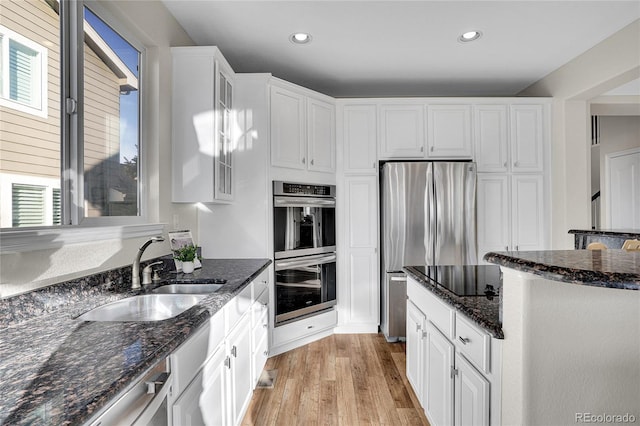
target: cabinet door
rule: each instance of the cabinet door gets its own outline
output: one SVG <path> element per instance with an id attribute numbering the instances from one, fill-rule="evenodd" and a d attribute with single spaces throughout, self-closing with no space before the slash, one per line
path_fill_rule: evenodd
<path id="1" fill-rule="evenodd" d="M 377 255 L 375 249 L 351 249 L 349 252 L 348 266 L 349 276 L 349 324 L 370 324 L 377 326 L 379 322 L 379 286 L 377 260 Z"/>
<path id="2" fill-rule="evenodd" d="M 172 202 L 212 202 L 214 198 L 214 173 L 212 160 L 215 150 L 215 115 L 214 88 L 215 62 L 213 56 L 178 54 L 174 52 L 173 63 L 172 110 Z"/>
<path id="3" fill-rule="evenodd" d="M 544 138 L 543 105 L 512 105 L 510 115 L 511 141 L 511 163 L 512 171 L 517 172 L 543 172 L 543 142 Z"/>
<path id="4" fill-rule="evenodd" d="M 487 252 L 494 251 L 502 251 L 509 250 L 510 242 L 510 224 L 509 179 L 508 175 L 478 173 L 477 178 L 477 227 L 478 259 L 481 259 Z"/>
<path id="5" fill-rule="evenodd" d="M 343 135 L 344 173 L 364 172 L 369 173 L 377 173 L 377 139 L 376 116 L 376 109 L 375 105 L 346 105 L 343 109 Z"/>
<path id="6" fill-rule="evenodd" d="M 201 395 L 203 395 L 203 373 L 199 372 L 191 383 L 185 389 L 178 400 L 173 404 L 172 411 L 173 425 L 196 426 L 205 424 L 203 417 L 203 408 L 208 407 L 213 408 L 213 405 L 220 404 L 222 401 L 214 401 L 208 399 L 204 401 L 201 400 Z M 201 402 L 206 402 L 205 406 Z"/>
<path id="7" fill-rule="evenodd" d="M 423 351 L 423 328 L 425 320 L 424 314 L 409 300 L 407 300 L 406 343 L 406 372 L 407 378 L 413 389 L 418 399 L 424 406 L 422 374 L 422 368 L 425 361 L 423 357 L 427 354 Z"/>
<path id="8" fill-rule="evenodd" d="M 460 354 L 456 352 L 455 359 L 457 372 L 455 380 L 455 425 L 476 425 L 480 426 L 489 424 L 490 394 L 490 385 L 486 378 L 480 373 Z"/>
<path id="9" fill-rule="evenodd" d="M 234 140 L 232 132 L 236 126 L 231 122 L 234 118 L 233 106 L 233 82 L 231 74 L 223 65 L 218 62 L 216 64 L 216 109 L 217 121 L 215 163 L 215 198 L 219 200 L 233 200 L 233 154 L 234 148 L 233 144 Z"/>
<path id="10" fill-rule="evenodd" d="M 477 166 L 479 172 L 508 172 L 508 123 L 507 106 L 503 105 L 476 105 L 474 109 L 475 151 L 475 159 Z"/>
<path id="11" fill-rule="evenodd" d="M 542 250 L 546 248 L 545 237 L 545 228 L 543 192 L 543 188 L 544 180 L 542 175 L 512 175 L 512 249 L 523 251 L 534 250 Z"/>
<path id="12" fill-rule="evenodd" d="M 251 371 L 251 326 L 250 315 L 245 315 L 229 335 L 227 342 L 227 353 L 230 358 L 231 368 L 231 377 L 230 381 L 231 397 L 231 423 L 235 425 L 239 423 L 250 401 L 253 385 Z"/>
<path id="13" fill-rule="evenodd" d="M 346 325 L 367 324 L 376 330 L 379 323 L 379 287 L 377 247 L 377 176 L 352 176 L 345 178 L 346 224 L 347 245 L 346 262 L 348 289 L 346 300 L 341 300 L 345 307 L 346 317 L 343 321 Z"/>
<path id="14" fill-rule="evenodd" d="M 228 378 L 230 364 L 230 360 L 228 360 L 224 344 L 219 349 L 206 363 L 203 372 L 203 389 L 199 398 L 195 398 L 200 404 L 202 416 L 202 421 L 196 424 L 215 425 L 228 424 L 229 407 Z M 182 425 L 178 416 L 178 423 L 174 417 L 174 426 Z"/>
<path id="15" fill-rule="evenodd" d="M 407 104 L 405 105 L 381 105 L 379 110 L 380 112 L 380 158 L 424 158 L 424 106 L 421 104 Z"/>
<path id="16" fill-rule="evenodd" d="M 428 131 L 427 145 L 428 147 L 427 158 L 472 158 L 471 127 L 471 109 L 470 105 L 430 105 L 427 108 L 428 114 L 427 133 Z"/>
<path id="17" fill-rule="evenodd" d="M 331 104 L 315 99 L 307 98 L 307 131 L 308 153 L 308 170 L 335 173 L 335 106 Z"/>
<path id="18" fill-rule="evenodd" d="M 422 403 L 430 423 L 434 425 L 449 425 L 453 424 L 454 402 L 452 370 L 454 366 L 454 345 L 427 320 L 426 325 L 426 349 L 427 353 L 423 370 L 424 393 Z"/>
<path id="19" fill-rule="evenodd" d="M 304 96 L 276 86 L 272 86 L 270 99 L 271 111 L 271 161 L 273 166 L 297 169 L 306 169 L 306 151 L 305 109 L 305 100 Z"/>

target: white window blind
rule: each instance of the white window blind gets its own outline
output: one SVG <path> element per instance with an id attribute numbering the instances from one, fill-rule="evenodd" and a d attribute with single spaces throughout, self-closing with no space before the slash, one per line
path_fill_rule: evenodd
<path id="1" fill-rule="evenodd" d="M 36 77 L 36 68 L 37 52 L 11 39 L 9 46 L 10 99 L 30 106 L 37 107 L 37 88 L 40 82 Z"/>
<path id="2" fill-rule="evenodd" d="M 13 227 L 36 226 L 45 224 L 45 209 L 46 187 L 35 185 L 12 184 L 12 205 Z"/>

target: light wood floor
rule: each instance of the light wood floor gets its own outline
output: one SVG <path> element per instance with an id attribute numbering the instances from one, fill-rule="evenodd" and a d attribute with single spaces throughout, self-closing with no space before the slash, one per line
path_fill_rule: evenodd
<path id="1" fill-rule="evenodd" d="M 405 343 L 387 343 L 382 334 L 356 334 L 352 335 L 333 335 L 305 346 L 271 358 L 267 361 L 266 370 L 277 369 L 277 377 L 274 388 L 256 389 L 242 425 L 343 425 L 347 426 L 366 425 L 429 425 L 426 417 L 406 379 L 405 368 Z"/>

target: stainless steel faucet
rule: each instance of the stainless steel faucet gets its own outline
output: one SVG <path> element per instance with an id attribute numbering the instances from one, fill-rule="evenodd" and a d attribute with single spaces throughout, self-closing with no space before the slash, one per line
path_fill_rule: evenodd
<path id="1" fill-rule="evenodd" d="M 141 257 L 146 248 L 151 244 L 155 242 L 163 242 L 165 239 L 161 236 L 153 237 L 144 243 L 140 248 L 133 263 L 132 268 L 132 280 L 131 289 L 140 289 L 140 263 Z"/>

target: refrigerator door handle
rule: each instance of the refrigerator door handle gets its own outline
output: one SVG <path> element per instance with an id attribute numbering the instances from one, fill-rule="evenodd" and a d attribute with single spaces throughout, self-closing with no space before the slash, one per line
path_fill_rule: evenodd
<path id="1" fill-rule="evenodd" d="M 425 240 L 424 242 L 426 250 L 425 255 L 425 260 L 427 265 L 431 265 L 435 264 L 436 229 L 437 220 L 436 213 L 436 199 L 433 164 L 431 162 L 427 169 L 426 187 L 425 208 L 425 229 Z"/>

